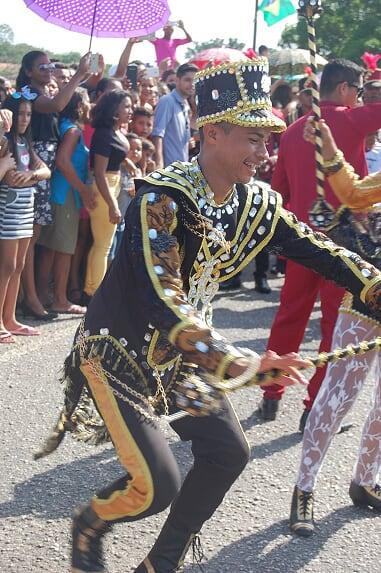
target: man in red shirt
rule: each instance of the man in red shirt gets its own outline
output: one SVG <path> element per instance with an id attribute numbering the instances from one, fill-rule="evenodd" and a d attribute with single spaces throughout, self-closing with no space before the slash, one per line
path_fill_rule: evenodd
<path id="1" fill-rule="evenodd" d="M 351 61 L 336 59 L 326 65 L 322 75 L 320 87 L 322 117 L 326 120 L 331 129 L 338 146 L 343 151 L 345 158 L 354 168 L 358 175 L 362 178 L 368 173 L 364 153 L 364 139 L 367 134 L 381 127 L 381 103 L 372 103 L 357 108 L 358 95 L 362 88 L 362 69 Z M 297 351 L 303 338 L 309 318 L 317 297 L 320 297 L 322 318 L 320 351 L 330 351 L 332 336 L 339 306 L 345 291 L 311 271 L 292 261 L 287 261 L 285 282 L 281 292 L 280 305 L 271 332 L 268 344 L 268 348 L 280 354 Z M 307 115 L 290 126 L 282 137 L 277 162 L 272 180 L 272 187 L 282 195 L 285 204 L 300 220 L 309 224 L 308 212 L 317 196 L 316 190 L 315 157 L 313 148 L 302 136 Z M 277 384 L 264 389 L 264 397 L 258 409 L 265 420 L 275 420 L 284 389 Z M 300 423 L 300 431 L 303 432 L 307 417 L 325 374 L 325 369 L 319 367 L 309 383 L 308 396 L 304 401 L 305 407 Z M 340 204 L 327 182 L 325 182 L 325 194 L 328 202 L 336 209 Z"/>

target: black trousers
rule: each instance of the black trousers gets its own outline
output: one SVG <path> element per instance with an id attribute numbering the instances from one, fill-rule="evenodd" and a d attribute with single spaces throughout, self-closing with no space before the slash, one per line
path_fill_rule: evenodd
<path id="1" fill-rule="evenodd" d="M 200 418 L 188 416 L 173 423 L 172 427 L 182 441 L 191 441 L 194 458 L 194 464 L 181 485 L 179 468 L 167 442 L 156 422 L 143 417 L 130 405 L 113 393 L 109 385 L 98 379 L 84 365 L 83 370 L 96 405 L 106 424 L 121 463 L 126 470 L 126 474 L 100 491 L 92 500 L 92 507 L 100 518 L 111 523 L 138 520 L 157 513 L 172 505 L 167 522 L 177 529 L 189 532 L 198 532 L 206 520 L 210 518 L 233 483 L 243 470 L 249 459 L 249 446 L 232 406 L 227 398 L 219 415 Z"/>
<path id="2" fill-rule="evenodd" d="M 256 268 L 254 274 L 254 278 L 257 280 L 263 278 L 267 278 L 267 273 L 269 269 L 269 254 L 266 250 L 262 250 L 255 258 L 255 262 Z"/>

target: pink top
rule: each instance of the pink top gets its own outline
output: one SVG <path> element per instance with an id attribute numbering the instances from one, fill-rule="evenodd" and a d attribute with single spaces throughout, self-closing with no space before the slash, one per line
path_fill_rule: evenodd
<path id="1" fill-rule="evenodd" d="M 170 58 L 170 66 L 176 66 L 176 50 L 178 46 L 189 43 L 189 41 L 187 38 L 181 39 L 173 39 L 157 38 L 151 42 L 154 45 L 156 53 L 156 59 L 158 66 L 165 58 Z"/>

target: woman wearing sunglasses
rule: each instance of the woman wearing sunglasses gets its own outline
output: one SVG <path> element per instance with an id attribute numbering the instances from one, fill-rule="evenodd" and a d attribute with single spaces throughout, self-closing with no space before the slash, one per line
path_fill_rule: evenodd
<path id="1" fill-rule="evenodd" d="M 51 63 L 47 54 L 41 51 L 31 51 L 24 55 L 19 73 L 16 82 L 17 91 L 33 103 L 31 125 L 33 146 L 38 156 L 48 167 L 52 171 L 54 167 L 54 163 L 58 142 L 58 113 L 62 111 L 70 100 L 75 90 L 79 85 L 89 74 L 89 53 L 81 58 L 77 71 L 66 86 L 52 98 L 45 95 L 45 90 L 51 81 L 55 65 Z M 36 191 L 34 211 L 34 229 L 33 236 L 28 249 L 23 275 L 24 297 L 24 313 L 43 320 L 48 320 L 56 316 L 46 311 L 37 294 L 34 273 L 34 248 L 40 234 L 42 226 L 53 224 L 52 208 L 50 201 L 50 180 L 43 180 L 36 185 Z"/>

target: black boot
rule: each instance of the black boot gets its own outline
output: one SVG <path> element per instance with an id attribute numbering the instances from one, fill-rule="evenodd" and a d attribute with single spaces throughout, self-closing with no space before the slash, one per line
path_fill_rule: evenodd
<path id="1" fill-rule="evenodd" d="M 290 521 L 290 529 L 299 536 L 304 537 L 308 537 L 312 535 L 314 531 L 313 508 L 314 499 L 313 492 L 306 492 L 301 490 L 296 486 L 295 486 L 292 499 Z"/>
<path id="2" fill-rule="evenodd" d="M 275 420 L 279 409 L 280 400 L 271 399 L 267 398 L 263 398 L 258 407 L 258 411 L 260 414 L 263 420 L 267 421 L 271 421 Z"/>
<path id="3" fill-rule="evenodd" d="M 273 291 L 272 290 L 269 285 L 266 276 L 256 277 L 254 274 L 255 284 L 254 290 L 262 294 L 269 294 Z"/>
<path id="4" fill-rule="evenodd" d="M 359 507 L 371 507 L 378 511 L 381 511 L 381 489 L 380 485 L 376 484 L 375 486 L 361 486 L 352 481 L 349 490 L 349 494 L 354 504 Z"/>
<path id="5" fill-rule="evenodd" d="M 191 544 L 198 538 L 198 534 L 177 530 L 166 522 L 157 540 L 148 555 L 133 573 L 174 573 L 182 571 L 182 567 L 185 559 L 186 554 Z"/>
<path id="6" fill-rule="evenodd" d="M 89 504 L 77 511 L 73 518 L 72 533 L 72 564 L 71 573 L 106 573 L 106 570 L 103 558 L 102 545 L 102 537 L 111 528 L 109 524 L 99 518 Z"/>

